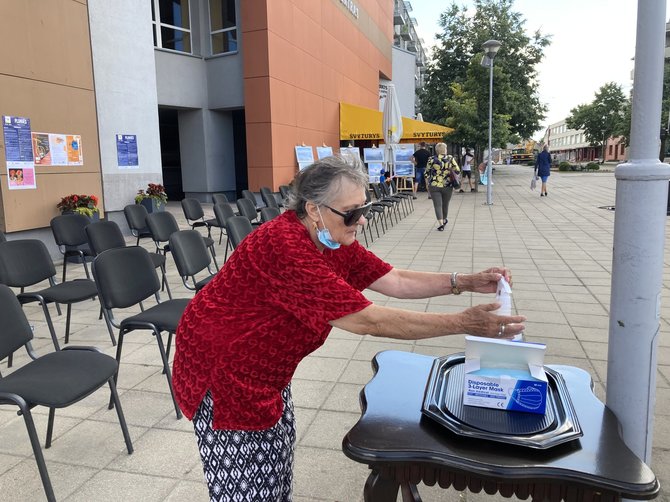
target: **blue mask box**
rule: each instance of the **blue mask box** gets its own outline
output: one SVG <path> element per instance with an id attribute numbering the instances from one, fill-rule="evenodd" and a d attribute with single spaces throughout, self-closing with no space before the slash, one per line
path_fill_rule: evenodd
<path id="1" fill-rule="evenodd" d="M 545 414 L 547 397 L 547 379 L 543 366 L 546 346 L 542 344 L 467 336 L 465 356 L 463 400 L 464 405 L 541 414 Z"/>

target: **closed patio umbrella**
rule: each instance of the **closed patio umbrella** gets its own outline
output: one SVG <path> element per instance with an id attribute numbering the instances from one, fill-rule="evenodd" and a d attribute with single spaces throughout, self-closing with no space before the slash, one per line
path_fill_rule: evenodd
<path id="1" fill-rule="evenodd" d="M 394 154 L 395 147 L 399 142 L 402 137 L 403 132 L 403 128 L 401 112 L 394 86 L 393 84 L 388 84 L 388 89 L 386 99 L 384 104 L 382 122 L 382 131 L 385 143 L 385 150 L 388 169 L 393 177 L 395 173 Z"/>

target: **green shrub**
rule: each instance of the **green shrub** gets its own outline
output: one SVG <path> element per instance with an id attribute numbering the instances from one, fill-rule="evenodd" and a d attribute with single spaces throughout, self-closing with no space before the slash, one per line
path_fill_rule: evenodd
<path id="1" fill-rule="evenodd" d="M 596 171 L 600 169 L 600 167 L 598 163 L 593 162 L 589 162 L 585 167 L 586 170 L 589 171 L 593 170 Z"/>
<path id="2" fill-rule="evenodd" d="M 558 168 L 559 171 L 567 171 L 571 170 L 572 167 L 570 163 L 566 161 L 563 161 L 559 163 Z"/>

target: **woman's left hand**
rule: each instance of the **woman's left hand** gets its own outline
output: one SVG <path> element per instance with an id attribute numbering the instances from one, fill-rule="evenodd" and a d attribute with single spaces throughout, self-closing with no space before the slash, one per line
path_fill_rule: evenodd
<path id="1" fill-rule="evenodd" d="M 497 285 L 500 278 L 505 278 L 510 285 L 512 284 L 512 275 L 510 269 L 498 267 L 494 267 L 478 273 L 467 275 L 464 279 L 465 290 L 480 293 L 495 293 L 497 289 Z"/>

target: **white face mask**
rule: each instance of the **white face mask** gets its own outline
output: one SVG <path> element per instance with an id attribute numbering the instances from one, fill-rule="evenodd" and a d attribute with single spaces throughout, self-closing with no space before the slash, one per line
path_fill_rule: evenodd
<path id="1" fill-rule="evenodd" d="M 332 239 L 330 232 L 326 227 L 321 215 L 319 207 L 317 205 L 317 210 L 322 223 L 323 229 L 317 229 L 317 237 L 319 241 L 327 248 L 332 250 L 336 250 L 340 247 L 340 243 Z"/>

